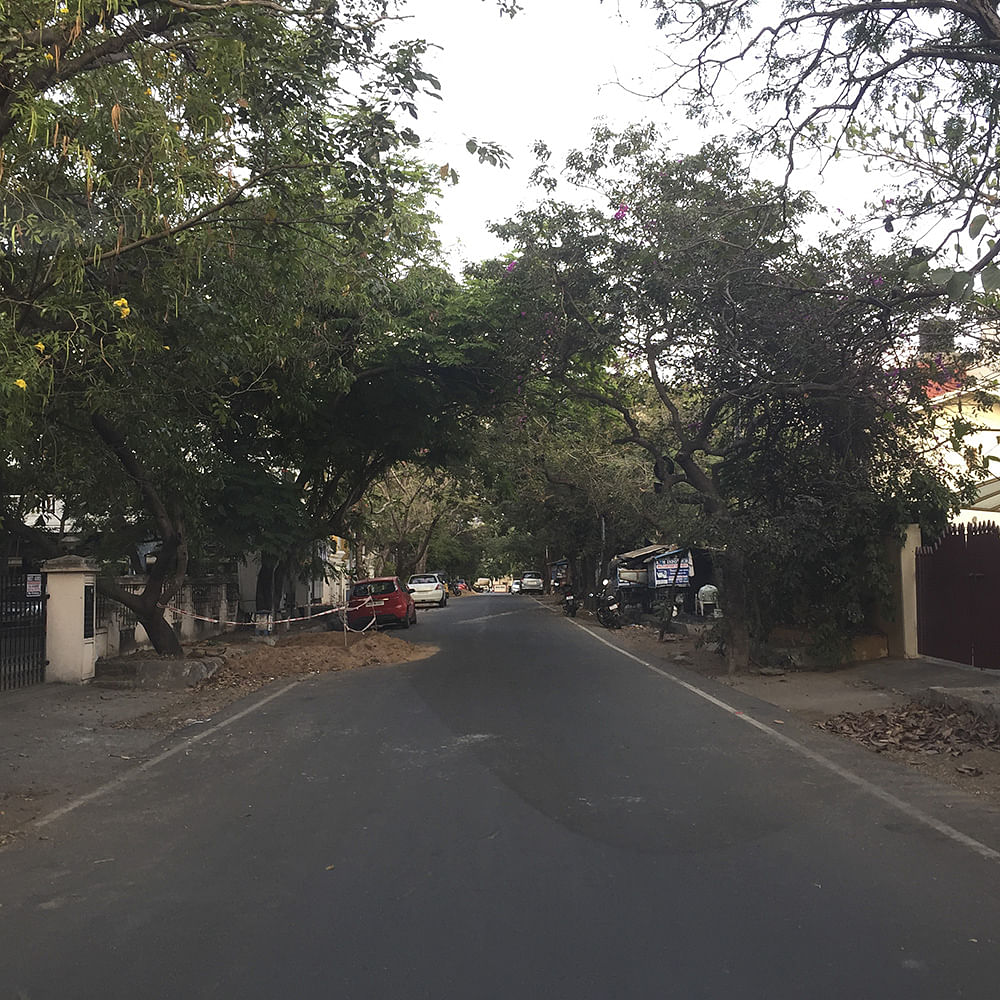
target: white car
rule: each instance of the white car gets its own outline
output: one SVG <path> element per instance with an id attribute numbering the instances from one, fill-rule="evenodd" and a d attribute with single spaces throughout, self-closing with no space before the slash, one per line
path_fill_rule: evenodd
<path id="1" fill-rule="evenodd" d="M 408 579 L 408 586 L 415 604 L 434 604 L 440 607 L 446 606 L 448 598 L 447 586 L 443 580 L 435 574 L 415 574 Z"/>
<path id="2" fill-rule="evenodd" d="M 540 573 L 532 571 L 522 573 L 520 589 L 522 593 L 535 593 L 539 594 L 543 593 L 544 589 L 543 577 Z"/>

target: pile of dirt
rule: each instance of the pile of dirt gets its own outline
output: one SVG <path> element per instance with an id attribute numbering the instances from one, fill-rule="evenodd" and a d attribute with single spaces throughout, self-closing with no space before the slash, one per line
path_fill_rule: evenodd
<path id="1" fill-rule="evenodd" d="M 275 679 L 312 673 L 348 670 L 360 667 L 422 658 L 434 652 L 434 647 L 417 646 L 387 634 L 378 632 L 347 633 L 325 632 L 295 633 L 261 642 L 228 643 L 220 650 L 218 645 L 211 649 L 211 655 L 224 657 L 226 663 L 214 676 L 200 685 L 203 689 L 236 687 L 254 689 Z"/>
<path id="2" fill-rule="evenodd" d="M 929 755 L 946 755 L 957 757 L 969 751 L 979 749 L 1000 750 L 1000 727 L 994 722 L 971 711 L 957 711 L 940 706 L 927 706 L 916 703 L 909 703 L 898 708 L 858 713 L 843 713 L 817 724 L 819 728 L 850 738 L 877 752 L 890 750 Z"/>
<path id="3" fill-rule="evenodd" d="M 162 709 L 117 723 L 119 727 L 173 730 L 196 718 L 211 716 L 222 708 L 276 680 L 312 674 L 350 670 L 369 666 L 417 660 L 433 655 L 437 650 L 435 646 L 414 644 L 381 632 L 350 633 L 321 631 L 285 634 L 262 639 L 243 635 L 229 635 L 208 641 L 186 650 L 189 657 L 221 657 L 225 662 L 213 676 L 180 695 L 177 701 Z"/>

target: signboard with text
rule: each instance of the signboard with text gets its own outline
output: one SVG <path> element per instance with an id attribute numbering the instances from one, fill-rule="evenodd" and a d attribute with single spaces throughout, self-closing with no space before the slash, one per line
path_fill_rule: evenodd
<path id="1" fill-rule="evenodd" d="M 653 577 L 652 586 L 657 587 L 678 586 L 685 587 L 689 585 L 691 573 L 691 562 L 689 553 L 685 552 L 657 557 L 652 563 L 653 571 Z"/>

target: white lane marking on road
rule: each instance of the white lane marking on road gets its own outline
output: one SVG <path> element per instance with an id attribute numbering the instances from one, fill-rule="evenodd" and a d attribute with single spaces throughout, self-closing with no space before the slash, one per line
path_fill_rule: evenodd
<path id="1" fill-rule="evenodd" d="M 910 817 L 989 860 L 1000 861 L 1000 852 L 945 823 L 817 752 L 683 679 L 638 657 L 609 641 L 582 624 L 572 621 L 577 627 L 612 649 L 723 710 L 739 720 L 747 723 L 815 763 Z"/>
<path id="2" fill-rule="evenodd" d="M 482 616 L 463 620 L 464 621 L 454 623 L 458 625 L 485 621 L 496 618 L 519 613 L 524 610 L 523 608 L 513 611 L 503 612 L 495 614 Z"/>
<path id="3" fill-rule="evenodd" d="M 232 716 L 207 729 L 203 730 L 165 751 L 101 786 L 52 811 L 27 825 L 26 829 L 36 829 L 44 827 L 68 814 L 81 806 L 102 796 L 177 754 L 187 750 L 199 742 L 261 708 L 298 685 L 299 681 L 294 681 L 277 691 L 270 694 Z"/>

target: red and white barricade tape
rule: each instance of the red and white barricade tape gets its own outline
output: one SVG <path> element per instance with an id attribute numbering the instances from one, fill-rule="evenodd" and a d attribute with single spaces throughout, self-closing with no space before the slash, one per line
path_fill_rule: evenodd
<path id="1" fill-rule="evenodd" d="M 235 627 L 257 627 L 260 623 L 255 621 L 241 622 L 218 619 L 202 616 L 186 610 L 169 605 L 157 605 L 162 609 L 200 621 Z M 343 605 L 308 616 L 272 620 L 269 624 L 270 628 L 295 622 L 309 621 L 345 611 L 347 605 Z M 342 623 L 345 631 L 361 632 L 367 631 L 376 621 L 374 613 L 371 621 L 361 629 L 354 629 L 347 624 L 346 615 L 342 615 Z M 370 597 L 358 607 L 374 606 Z"/>

